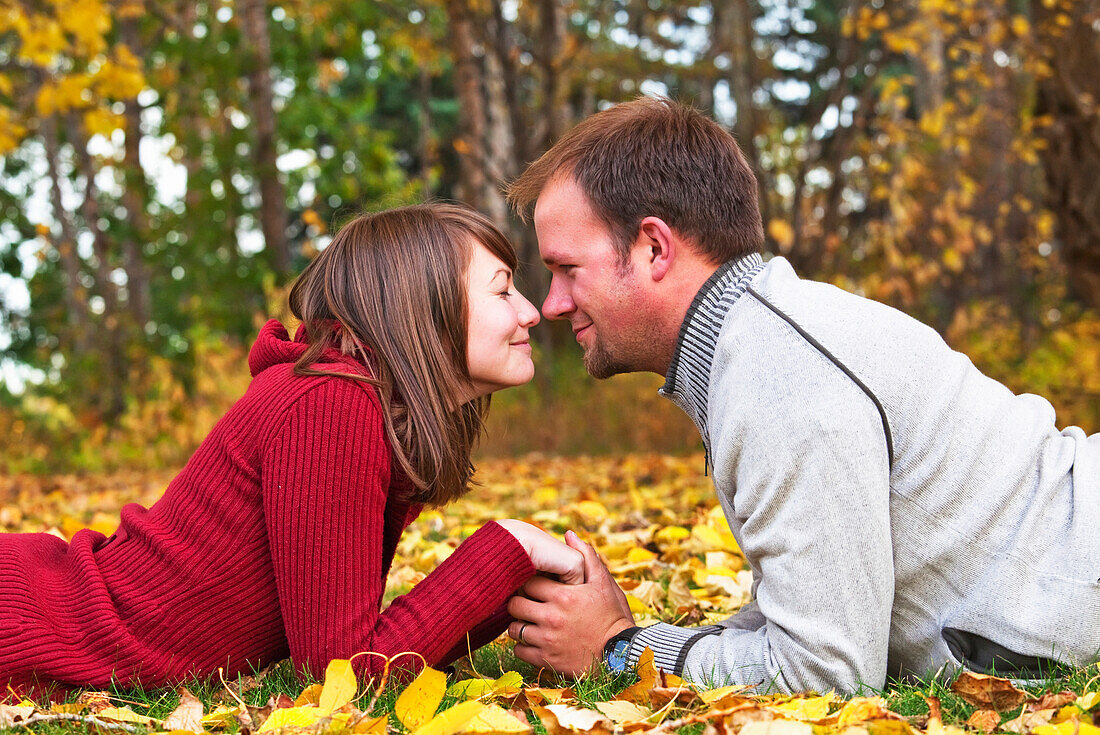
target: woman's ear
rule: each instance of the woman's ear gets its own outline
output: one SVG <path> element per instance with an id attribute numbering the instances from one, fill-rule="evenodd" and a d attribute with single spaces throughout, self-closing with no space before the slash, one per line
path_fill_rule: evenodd
<path id="1" fill-rule="evenodd" d="M 679 240 L 664 220 L 654 216 L 647 216 L 640 222 L 637 245 L 644 248 L 645 265 L 649 268 L 650 274 L 654 281 L 660 281 L 667 275 L 677 254 Z"/>

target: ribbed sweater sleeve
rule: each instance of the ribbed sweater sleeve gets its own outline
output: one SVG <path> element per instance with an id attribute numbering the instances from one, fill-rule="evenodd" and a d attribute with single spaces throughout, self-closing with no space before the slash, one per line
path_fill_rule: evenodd
<path id="1" fill-rule="evenodd" d="M 396 599 L 383 613 L 379 612 L 390 560 L 384 550 L 391 454 L 385 439 L 381 411 L 374 395 L 348 380 L 336 378 L 319 383 L 296 401 L 264 456 L 261 473 L 264 510 L 279 602 L 292 659 L 297 669 L 319 675 L 332 658 L 345 658 L 367 650 L 393 658 L 399 667 L 416 668 L 419 658 L 397 654 L 419 652 L 430 666 L 438 664 L 466 635 L 471 628 L 488 618 L 535 570 L 519 543 L 499 525 L 491 522 L 464 541 L 452 555 L 409 593 Z M 359 668 L 370 674 L 381 669 L 383 660 L 375 655 L 358 657 Z"/>

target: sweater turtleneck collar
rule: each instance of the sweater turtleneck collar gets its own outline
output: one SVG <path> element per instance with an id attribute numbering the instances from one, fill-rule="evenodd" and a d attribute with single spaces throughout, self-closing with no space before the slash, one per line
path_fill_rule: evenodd
<path id="1" fill-rule="evenodd" d="M 686 314 L 681 326 L 676 347 L 664 384 L 659 390 L 660 394 L 672 400 L 694 421 L 705 441 L 708 442 L 707 425 L 707 398 L 710 372 L 719 333 L 730 307 L 745 292 L 754 276 L 764 267 L 760 253 L 751 254 L 723 263 L 700 288 Z"/>

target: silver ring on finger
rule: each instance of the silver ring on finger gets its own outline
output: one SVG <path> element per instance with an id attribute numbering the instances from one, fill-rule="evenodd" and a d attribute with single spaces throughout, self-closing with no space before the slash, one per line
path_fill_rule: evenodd
<path id="1" fill-rule="evenodd" d="M 524 637 L 524 633 L 525 629 L 530 623 L 525 621 L 521 626 L 517 638 L 518 641 L 524 645 L 529 645 Z"/>

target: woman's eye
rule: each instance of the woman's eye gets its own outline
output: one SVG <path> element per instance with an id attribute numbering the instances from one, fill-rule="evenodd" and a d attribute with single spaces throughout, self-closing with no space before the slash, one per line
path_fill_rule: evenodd
<path id="1" fill-rule="evenodd" d="M 503 298 L 507 298 L 513 295 L 514 292 L 513 292 L 509 290 L 505 290 L 497 293 L 497 294 Z"/>

